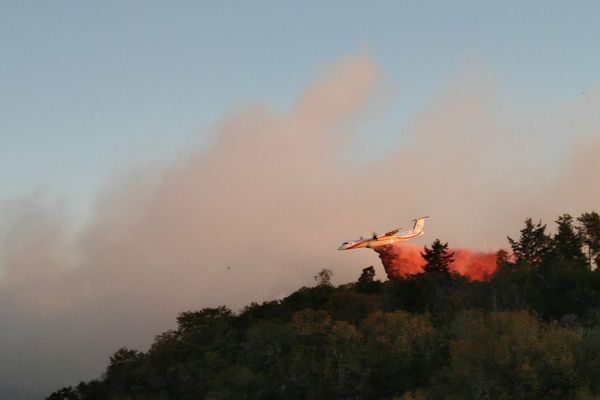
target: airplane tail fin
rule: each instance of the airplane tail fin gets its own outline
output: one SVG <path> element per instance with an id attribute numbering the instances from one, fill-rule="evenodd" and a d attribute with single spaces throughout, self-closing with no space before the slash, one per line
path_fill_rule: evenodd
<path id="1" fill-rule="evenodd" d="M 414 220 L 415 223 L 413 228 L 413 232 L 417 234 L 419 234 L 423 233 L 425 223 L 425 219 L 429 218 L 428 216 L 424 216 Z"/>

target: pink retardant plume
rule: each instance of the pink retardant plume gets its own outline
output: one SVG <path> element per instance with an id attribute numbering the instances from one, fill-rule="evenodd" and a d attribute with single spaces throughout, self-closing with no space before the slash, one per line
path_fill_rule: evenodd
<path id="1" fill-rule="evenodd" d="M 421 255 L 422 248 L 412 245 L 391 245 L 374 248 L 379 255 L 389 279 L 396 279 L 423 272 L 423 268 L 425 262 Z M 476 252 L 466 249 L 453 249 L 454 255 L 454 261 L 450 266 L 451 271 L 458 273 L 471 279 L 481 281 L 489 279 L 495 272 L 497 267 L 496 258 L 496 254 L 492 252 Z"/>

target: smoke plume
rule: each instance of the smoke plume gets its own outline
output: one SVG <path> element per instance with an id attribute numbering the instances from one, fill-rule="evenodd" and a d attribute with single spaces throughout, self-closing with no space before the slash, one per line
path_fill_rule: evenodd
<path id="1" fill-rule="evenodd" d="M 598 98 L 590 88 L 584 103 L 565 108 L 561 113 L 541 113 L 524 117 L 511 109 L 499 91 L 500 84 L 472 70 L 447 88 L 395 132 L 396 141 L 376 163 L 356 165 L 352 161 L 352 144 L 360 137 L 373 96 L 387 84 L 370 56 L 363 54 L 343 60 L 306 89 L 289 112 L 281 113 L 264 106 L 249 107 L 217 123 L 214 143 L 211 147 L 191 149 L 170 163 L 150 164 L 125 176 L 115 177 L 95 200 L 88 223 L 72 226 L 68 204 L 37 193 L 3 205 L 1 218 L 0 277 L 0 386 L 10 385 L 40 393 L 98 376 L 113 351 L 122 346 L 145 348 L 154 335 L 172 327 L 178 311 L 225 304 L 236 309 L 250 302 L 283 297 L 302 285 L 311 285 L 313 274 L 323 268 L 332 268 L 336 282 L 354 281 L 364 266 L 374 264 L 375 253 L 368 251 L 337 252 L 339 243 L 375 229 L 393 229 L 420 215 L 431 215 L 425 235 L 392 259 L 387 270 L 400 274 L 416 271 L 415 255 L 420 247 L 438 237 L 453 247 L 476 249 L 482 253 L 457 251 L 457 271 L 481 280 L 490 269 L 489 252 L 505 246 L 505 235 L 515 236 L 527 216 L 550 221 L 563 212 L 578 213 L 596 208 L 600 202 L 600 186 L 595 184 L 599 167 Z M 529 121 L 543 121 L 549 133 Z"/>

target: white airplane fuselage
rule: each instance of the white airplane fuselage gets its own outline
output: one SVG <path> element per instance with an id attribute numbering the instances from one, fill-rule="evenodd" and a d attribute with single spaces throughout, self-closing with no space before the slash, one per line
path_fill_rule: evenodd
<path id="1" fill-rule="evenodd" d="M 409 240 L 415 238 L 424 234 L 423 227 L 424 229 L 424 220 L 428 217 L 423 217 L 415 220 L 415 224 L 412 230 L 401 232 L 397 229 L 380 236 L 374 234 L 372 238 L 349 241 L 343 243 L 337 250 L 346 250 L 362 248 L 373 248 L 390 245 Z"/>
<path id="2" fill-rule="evenodd" d="M 424 234 L 424 232 L 420 233 L 402 236 L 392 236 L 373 239 L 353 241 L 343 243 L 337 250 L 347 250 L 361 248 L 373 248 L 381 246 L 390 245 L 400 242 L 409 240 Z"/>

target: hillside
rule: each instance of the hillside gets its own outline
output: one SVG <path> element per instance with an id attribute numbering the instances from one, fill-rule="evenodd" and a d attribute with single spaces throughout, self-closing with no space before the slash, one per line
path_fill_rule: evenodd
<path id="1" fill-rule="evenodd" d="M 527 220 L 518 239 L 509 239 L 513 254 L 498 252 L 496 272 L 486 280 L 473 280 L 450 270 L 454 257 L 446 244 L 436 241 L 423 251 L 423 272 L 383 282 L 376 281 L 373 267 L 365 268 L 356 282 L 334 287 L 330 282 L 331 272 L 325 269 L 315 276 L 316 286 L 301 288 L 283 300 L 250 305 L 236 313 L 224 307 L 183 312 L 177 318 L 177 329 L 157 335 L 150 349 L 145 352 L 123 348 L 114 353 L 102 378 L 59 390 L 46 398 L 51 400 L 136 399 L 454 399 L 600 399 L 600 273 L 595 267 L 600 259 L 600 218 L 595 212 L 579 217 L 577 226 L 568 215 L 559 217 L 556 234 L 547 234 L 545 225 Z"/>

